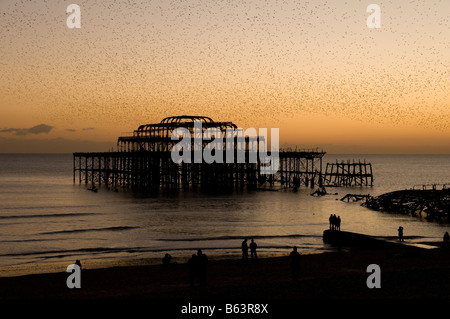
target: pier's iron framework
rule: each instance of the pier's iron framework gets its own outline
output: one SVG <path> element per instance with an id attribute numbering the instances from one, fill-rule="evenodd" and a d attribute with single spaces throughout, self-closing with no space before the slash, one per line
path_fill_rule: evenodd
<path id="1" fill-rule="evenodd" d="M 129 136 L 122 136 L 117 139 L 117 151 L 107 152 L 73 153 L 73 181 L 93 185 L 105 185 L 109 188 L 115 190 L 122 188 L 137 190 L 143 190 L 165 188 L 184 188 L 193 187 L 222 188 L 245 187 L 255 188 L 278 185 L 282 187 L 297 188 L 303 185 L 311 187 L 317 185 L 321 186 L 323 181 L 322 170 L 322 159 L 326 152 L 317 150 L 279 150 L 279 170 L 274 174 L 262 174 L 261 169 L 265 164 L 261 163 L 260 158 L 255 161 L 250 161 L 252 154 L 260 150 L 260 141 L 264 142 L 263 137 L 246 136 L 239 141 L 235 135 L 233 143 L 227 142 L 227 132 L 238 129 L 236 125 L 231 122 L 215 122 L 211 118 L 203 116 L 177 116 L 164 118 L 160 123 L 142 125 Z M 172 139 L 172 132 L 178 128 L 183 128 L 188 130 L 192 137 L 199 134 L 208 135 L 208 129 L 214 129 L 222 134 L 224 151 L 232 149 L 234 155 L 240 150 L 244 151 L 244 161 L 238 161 L 238 155 L 234 157 L 234 161 L 230 162 L 216 163 L 197 162 L 193 160 L 189 163 L 184 162 L 176 163 L 172 160 L 171 151 L 178 141 Z M 201 122 L 201 132 L 195 131 L 195 124 Z M 209 144 L 209 140 L 202 140 L 202 149 Z M 190 146 L 194 149 L 195 145 Z"/>

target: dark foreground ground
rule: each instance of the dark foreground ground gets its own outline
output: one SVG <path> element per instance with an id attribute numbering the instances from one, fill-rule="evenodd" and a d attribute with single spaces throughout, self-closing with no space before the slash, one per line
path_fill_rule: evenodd
<path id="1" fill-rule="evenodd" d="M 325 300 L 418 300 L 422 303 L 426 300 L 433 301 L 440 300 L 447 305 L 450 298 L 450 250 L 441 247 L 433 249 L 423 249 L 396 244 L 367 247 L 346 252 L 336 252 L 317 254 L 302 255 L 300 276 L 295 282 L 291 277 L 289 257 L 261 258 L 256 261 L 228 260 L 209 260 L 207 268 L 207 285 L 201 288 L 197 282 L 194 287 L 189 286 L 188 264 L 118 267 L 102 269 L 82 269 L 80 289 L 70 289 L 66 286 L 67 272 L 0 278 L 0 298 L 4 300 L 69 300 L 77 299 L 96 300 L 148 300 L 149 304 L 165 306 L 173 304 L 171 311 L 180 312 L 183 305 L 205 303 L 223 303 L 244 302 L 263 303 L 294 302 L 298 300 L 320 301 Z M 366 281 L 371 274 L 366 271 L 369 264 L 378 264 L 381 270 L 381 288 L 368 288 Z"/>

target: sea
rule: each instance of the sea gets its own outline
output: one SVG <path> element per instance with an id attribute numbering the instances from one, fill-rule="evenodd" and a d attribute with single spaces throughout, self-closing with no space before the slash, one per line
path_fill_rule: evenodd
<path id="1" fill-rule="evenodd" d="M 376 196 L 387 192 L 434 184 L 450 184 L 450 155 L 338 155 L 326 154 L 323 160 L 324 165 L 337 161 L 360 160 L 372 164 L 375 184 L 371 187 L 329 187 L 325 196 L 311 196 L 313 189 L 302 186 L 297 193 L 287 188 L 276 191 L 238 191 L 226 193 L 207 193 L 190 190 L 169 193 L 145 194 L 128 191 L 114 192 L 102 187 L 96 192 L 89 191 L 87 185 L 73 181 L 73 154 L 0 154 L 0 277 L 49 272 L 65 272 L 68 265 L 79 259 L 84 268 L 98 268 L 121 265 L 158 264 L 167 252 L 173 257 L 172 261 L 183 263 L 200 248 L 211 259 L 240 258 L 240 245 L 245 238 L 252 239 L 257 243 L 259 257 L 288 255 L 294 245 L 303 254 L 324 252 L 336 249 L 322 240 L 323 231 L 329 228 L 329 215 L 334 214 L 341 217 L 341 230 L 394 239 L 399 226 L 403 226 L 407 244 L 441 241 L 444 233 L 450 229 L 450 225 L 427 221 L 421 218 L 384 212 L 373 211 L 362 206 L 360 202 L 340 201 L 347 194 L 368 194 Z"/>

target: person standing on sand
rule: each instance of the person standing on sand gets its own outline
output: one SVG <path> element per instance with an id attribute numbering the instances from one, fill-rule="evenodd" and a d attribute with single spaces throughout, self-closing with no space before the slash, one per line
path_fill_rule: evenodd
<path id="1" fill-rule="evenodd" d="M 256 251 L 257 245 L 254 241 L 253 237 L 251 240 L 250 247 L 249 245 L 251 253 L 251 258 L 256 260 L 257 259 L 257 255 Z"/>
<path id="2" fill-rule="evenodd" d="M 162 262 L 164 266 L 168 266 L 169 265 L 172 258 L 173 257 L 169 254 L 167 252 L 162 260 Z"/>
<path id="3" fill-rule="evenodd" d="M 403 235 L 403 228 L 401 225 L 398 229 L 398 236 L 400 241 L 403 241 L 404 240 Z"/>
<path id="4" fill-rule="evenodd" d="M 200 286 L 205 286 L 206 284 L 207 268 L 207 264 L 208 260 L 206 255 L 202 253 L 202 249 L 198 249 L 197 258 L 197 267 L 199 279 Z"/>
<path id="5" fill-rule="evenodd" d="M 242 242 L 241 246 L 242 252 L 242 258 L 243 260 L 247 260 L 248 258 L 248 250 L 247 239 L 246 239 Z"/>
<path id="6" fill-rule="evenodd" d="M 194 287 L 198 264 L 197 266 L 197 255 L 193 254 L 191 258 L 188 261 L 189 274 L 189 278 L 190 286 L 193 287 Z"/>
<path id="7" fill-rule="evenodd" d="M 293 279 L 293 280 L 297 280 L 300 270 L 300 261 L 301 257 L 299 252 L 298 254 L 297 248 L 298 247 L 294 246 L 292 251 L 289 256 L 290 258 L 290 266 Z"/>
<path id="8" fill-rule="evenodd" d="M 449 246 L 450 236 L 448 232 L 445 232 L 444 237 L 443 235 L 443 239 L 444 247 L 448 248 Z"/>

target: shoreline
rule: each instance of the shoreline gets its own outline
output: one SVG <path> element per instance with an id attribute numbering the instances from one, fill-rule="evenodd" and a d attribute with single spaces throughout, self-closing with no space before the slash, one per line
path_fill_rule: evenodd
<path id="1" fill-rule="evenodd" d="M 0 277 L 0 299 L 10 300 L 19 299 L 83 299 L 94 300 L 105 299 L 188 300 L 195 299 L 212 301 L 216 300 L 233 299 L 244 300 L 248 299 L 263 300 L 316 299 L 368 299 L 414 299 L 419 298 L 450 299 L 450 249 L 443 248 L 425 249 L 398 243 L 391 245 L 373 245 L 369 247 L 332 252 L 312 253 L 302 253 L 300 275 L 297 281 L 292 280 L 289 263 L 288 250 L 284 256 L 270 257 L 262 256 L 258 260 L 224 259 L 211 258 L 208 262 L 207 285 L 201 288 L 197 282 L 194 287 L 190 286 L 188 278 L 188 264 L 183 262 L 168 265 L 154 264 L 117 265 L 104 268 L 83 268 L 81 275 L 81 289 L 69 289 L 66 284 L 69 273 L 61 272 L 10 277 Z M 378 264 L 381 270 L 381 289 L 369 289 L 365 283 L 369 274 L 366 267 L 371 264 Z"/>
<path id="2" fill-rule="evenodd" d="M 76 256 L 73 260 L 45 262 L 39 263 L 28 263 L 5 266 L 0 266 L 0 279 L 5 278 L 20 277 L 32 275 L 37 275 L 52 274 L 64 272 L 68 265 L 75 262 Z M 163 254 L 161 257 L 150 257 L 146 258 L 130 257 L 117 257 L 98 259 L 86 260 L 88 259 L 81 259 L 82 266 L 86 270 L 98 270 L 117 267 L 152 266 L 162 265 Z M 234 254 L 222 255 L 208 255 L 208 259 L 212 261 L 216 261 L 239 260 L 242 255 Z M 261 259 L 268 258 L 285 257 L 286 253 L 260 253 Z M 189 257 L 179 256 L 173 258 L 173 262 L 179 264 L 184 264 L 188 262 Z M 312 251 L 302 252 L 302 255 L 319 254 L 331 252 L 328 250 L 318 250 Z M 202 250 L 207 253 L 207 248 Z M 194 249 L 191 253 L 195 253 Z"/>
<path id="3" fill-rule="evenodd" d="M 160 265 L 163 257 L 166 252 L 161 250 L 161 255 L 157 257 L 141 257 L 135 256 L 129 257 L 121 256 L 101 258 L 87 258 L 75 256 L 70 259 L 66 258 L 59 261 L 27 262 L 19 264 L 0 266 L 0 278 L 16 277 L 39 274 L 46 274 L 64 272 L 68 265 L 74 263 L 76 259 L 81 259 L 82 264 L 85 269 L 102 269 L 115 267 L 132 266 L 149 266 Z M 399 243 L 396 236 L 378 236 L 361 234 L 347 231 L 339 231 L 338 233 L 344 235 L 345 240 L 341 240 L 343 245 L 342 250 L 347 251 L 357 249 L 369 249 L 380 246 L 394 246 Z M 299 248 L 299 252 L 303 255 L 331 253 L 338 251 L 338 244 L 329 239 L 323 240 L 324 246 L 320 249 L 306 250 Z M 403 245 L 411 247 L 418 247 L 428 249 L 439 247 L 443 244 L 437 241 L 419 242 L 412 243 L 407 240 L 412 239 L 416 236 L 406 236 Z M 234 253 L 208 255 L 208 259 L 217 261 L 226 260 L 235 260 L 241 258 L 240 249 L 235 249 Z M 284 252 L 264 252 L 263 247 L 260 247 L 258 254 L 264 258 L 288 256 L 290 248 L 286 248 Z M 187 263 L 192 253 L 196 252 L 195 248 L 178 256 L 173 255 L 173 261 L 179 263 Z M 325 230 L 323 236 L 325 236 L 331 230 Z M 209 248 L 202 249 L 207 253 Z M 169 249 L 168 253 L 173 253 Z"/>

